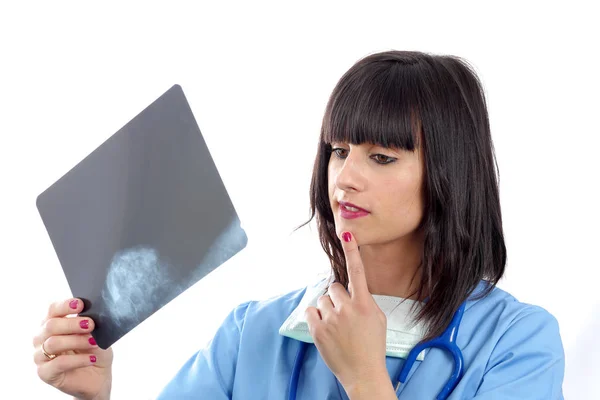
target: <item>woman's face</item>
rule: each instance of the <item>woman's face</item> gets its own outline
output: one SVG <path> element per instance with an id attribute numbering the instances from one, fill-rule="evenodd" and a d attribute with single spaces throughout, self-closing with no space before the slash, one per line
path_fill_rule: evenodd
<path id="1" fill-rule="evenodd" d="M 332 151 L 328 166 L 328 188 L 330 204 L 334 217 L 337 236 L 341 237 L 342 232 L 351 231 L 360 245 L 384 244 L 403 239 L 410 239 L 422 220 L 424 207 L 423 194 L 423 164 L 420 150 L 412 152 L 400 149 L 387 148 L 367 143 L 356 145 L 345 143 L 331 143 Z M 349 203 L 361 209 L 352 208 Z"/>

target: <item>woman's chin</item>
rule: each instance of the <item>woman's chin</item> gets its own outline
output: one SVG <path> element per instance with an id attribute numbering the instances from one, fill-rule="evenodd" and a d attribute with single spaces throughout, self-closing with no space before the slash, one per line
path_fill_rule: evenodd
<path id="1" fill-rule="evenodd" d="M 344 232 L 350 232 L 352 235 L 352 239 L 357 242 L 358 245 L 362 244 L 361 243 L 361 239 L 364 235 L 361 234 L 361 230 L 351 224 L 342 224 L 336 226 L 336 234 L 339 239 L 342 240 L 342 236 Z"/>

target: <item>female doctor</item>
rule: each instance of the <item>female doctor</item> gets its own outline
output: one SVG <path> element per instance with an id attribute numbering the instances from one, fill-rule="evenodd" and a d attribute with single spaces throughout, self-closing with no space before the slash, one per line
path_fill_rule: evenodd
<path id="1" fill-rule="evenodd" d="M 206 399 L 439 399 L 562 399 L 564 356 L 557 320 L 542 308 L 520 302 L 495 286 L 504 273 L 506 258 L 494 154 L 484 94 L 478 77 L 463 59 L 402 50 L 368 55 L 350 68 L 335 86 L 325 111 L 310 189 L 312 217 L 316 217 L 322 247 L 330 258 L 332 270 L 330 278 L 273 299 L 243 303 L 231 311 L 208 346 L 192 356 L 159 395 L 159 400 Z M 82 310 L 82 300 L 70 299 L 51 306 L 44 324 L 34 338 L 34 357 L 40 379 L 77 399 L 98 400 L 110 398 L 112 351 L 99 349 L 91 337 L 95 322 L 87 317 L 65 318 Z"/>

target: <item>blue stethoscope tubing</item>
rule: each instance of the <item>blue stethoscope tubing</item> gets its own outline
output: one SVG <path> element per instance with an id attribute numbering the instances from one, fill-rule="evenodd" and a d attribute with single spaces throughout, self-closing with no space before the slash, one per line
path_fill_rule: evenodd
<path id="1" fill-rule="evenodd" d="M 397 389 L 400 384 L 406 382 L 410 371 L 419 354 L 427 348 L 437 348 L 448 351 L 452 354 L 454 361 L 454 369 L 448 381 L 435 400 L 446 400 L 463 376 L 464 362 L 462 353 L 456 342 L 459 327 L 465 310 L 466 302 L 464 302 L 455 313 L 450 323 L 444 332 L 439 336 L 429 341 L 421 343 L 414 347 L 409 353 L 399 375 Z M 297 352 L 291 377 L 290 382 L 289 400 L 296 400 L 299 376 L 307 346 L 306 342 L 300 342 L 300 346 Z"/>

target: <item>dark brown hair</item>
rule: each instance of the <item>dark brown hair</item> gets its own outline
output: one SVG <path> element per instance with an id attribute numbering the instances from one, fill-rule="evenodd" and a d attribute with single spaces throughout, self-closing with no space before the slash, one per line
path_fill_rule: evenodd
<path id="1" fill-rule="evenodd" d="M 479 297 L 486 295 L 497 283 L 505 272 L 506 250 L 503 235 L 496 163 L 483 88 L 475 72 L 465 60 L 455 56 L 443 56 L 411 51 L 389 51 L 370 55 L 360 60 L 343 75 L 333 90 L 325 110 L 310 188 L 311 215 L 306 225 L 316 216 L 321 245 L 329 257 L 334 279 L 347 287 L 348 280 L 343 250 L 336 233 L 328 195 L 327 170 L 333 142 L 368 143 L 414 151 L 419 147 L 425 158 L 424 188 L 425 210 L 420 228 L 424 233 L 424 248 L 420 273 L 421 283 L 417 293 L 418 299 L 427 294 L 427 301 L 417 316 L 417 320 L 426 322 L 428 327 L 426 339 L 440 335 L 449 323 L 454 313 L 483 279 L 489 284 Z"/>

